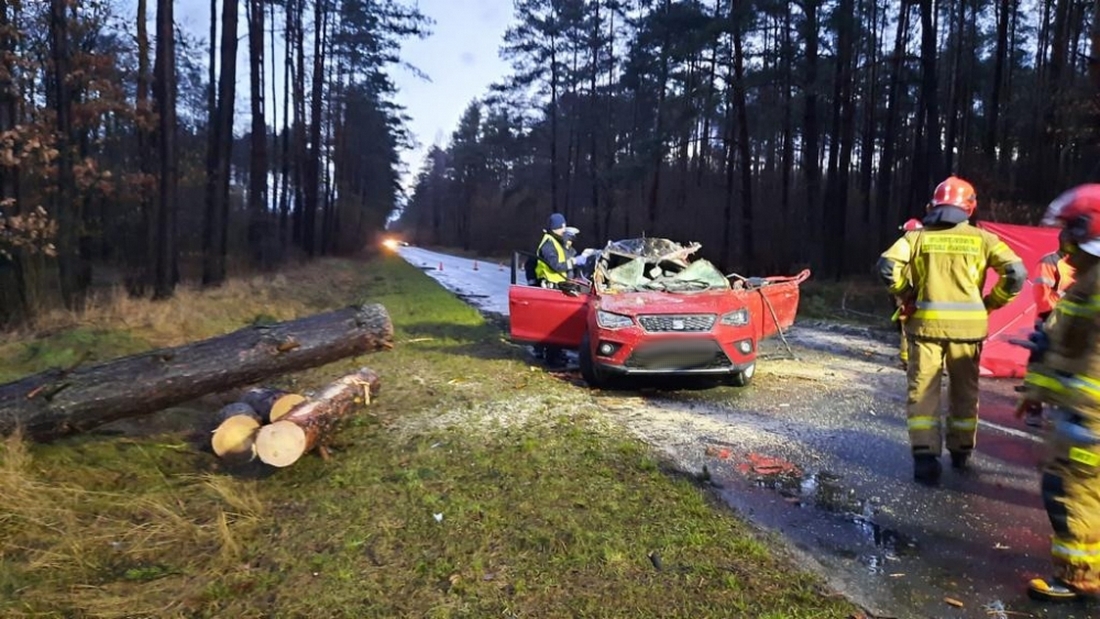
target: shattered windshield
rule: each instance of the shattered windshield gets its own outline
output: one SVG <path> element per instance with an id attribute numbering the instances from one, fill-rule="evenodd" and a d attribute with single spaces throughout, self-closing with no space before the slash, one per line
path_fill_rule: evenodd
<path id="1" fill-rule="evenodd" d="M 655 238 L 640 238 L 610 242 L 603 250 L 596 268 L 595 281 L 603 292 L 611 293 L 641 291 L 698 292 L 715 289 L 730 289 L 729 280 L 712 263 L 704 259 L 690 261 L 689 257 L 700 249 L 701 245 L 697 242 L 686 246 L 667 239 Z"/>

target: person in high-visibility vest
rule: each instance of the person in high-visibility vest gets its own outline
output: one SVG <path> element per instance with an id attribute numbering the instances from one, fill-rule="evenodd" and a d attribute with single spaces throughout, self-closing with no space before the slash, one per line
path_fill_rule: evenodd
<path id="1" fill-rule="evenodd" d="M 1051 422 L 1045 435 L 1046 451 L 1042 467 L 1041 494 L 1052 529 L 1051 552 L 1053 572 L 1050 578 L 1034 578 L 1027 584 L 1030 596 L 1050 601 L 1074 600 L 1082 595 L 1100 595 L 1100 265 L 1100 184 L 1085 184 L 1064 192 L 1049 205 L 1042 223 L 1061 227 L 1060 243 L 1067 251 L 1067 261 L 1075 270 L 1075 280 L 1054 306 L 1050 319 L 1036 324 L 1036 330 L 1028 337 L 1032 344 L 1022 397 L 1015 411 L 1019 418 L 1036 402 L 1049 405 Z"/>
<path id="2" fill-rule="evenodd" d="M 1021 258 L 993 233 L 968 224 L 978 204 L 972 184 L 953 175 L 936 186 L 921 229 L 907 232 L 881 255 L 877 268 L 891 295 L 907 299 L 915 308 L 904 324 L 909 345 L 907 422 L 915 482 L 929 484 L 938 483 L 942 468 L 939 460 L 945 440 L 953 468 L 964 469 L 977 441 L 979 362 L 983 342 L 988 334 L 988 313 L 1011 302 L 1020 293 L 1028 274 Z M 942 427 L 940 404 L 943 369 L 949 377 L 949 410 L 945 433 Z M 994 288 L 983 298 L 983 288 L 988 267 L 1001 276 Z"/>
<path id="3" fill-rule="evenodd" d="M 1075 270 L 1068 260 L 1069 255 L 1066 247 L 1059 247 L 1059 249 L 1046 255 L 1040 260 L 1038 268 L 1039 274 L 1032 280 L 1035 305 L 1038 319 L 1043 322 L 1048 321 L 1058 300 L 1064 296 L 1065 292 L 1074 281 Z M 1027 409 L 1024 416 L 1026 425 L 1033 427 L 1041 427 L 1043 420 L 1043 405 L 1035 403 Z"/>
<path id="4" fill-rule="evenodd" d="M 567 227 L 565 217 L 559 213 L 554 213 L 549 217 L 547 226 L 536 250 L 536 262 L 534 272 L 538 285 L 547 288 L 557 288 L 569 279 L 574 265 L 574 258 L 569 256 L 565 238 Z M 566 365 L 567 359 L 563 350 L 555 346 L 535 346 L 536 355 L 541 355 L 550 366 Z"/>
<path id="5" fill-rule="evenodd" d="M 908 366 L 908 339 L 905 333 L 905 323 L 913 308 L 911 304 L 905 298 L 899 297 L 893 297 L 896 308 L 892 320 L 898 324 L 900 338 L 899 357 L 902 368 L 907 370 Z M 923 229 L 923 224 L 919 219 L 911 218 L 898 228 L 907 232 Z"/>
<path id="6" fill-rule="evenodd" d="M 536 278 L 543 287 L 555 287 L 568 279 L 568 274 L 573 265 L 573 261 L 566 253 L 564 235 L 567 227 L 565 217 L 559 213 L 554 213 L 550 217 L 546 228 L 536 251 L 537 259 L 535 270 Z"/>

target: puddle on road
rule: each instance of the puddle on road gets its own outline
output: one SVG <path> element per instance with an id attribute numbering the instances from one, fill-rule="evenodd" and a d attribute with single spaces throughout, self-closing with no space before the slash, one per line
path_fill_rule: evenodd
<path id="1" fill-rule="evenodd" d="M 749 473 L 748 478 L 758 487 L 775 491 L 790 504 L 803 509 L 814 509 L 835 515 L 850 529 L 851 541 L 861 542 L 861 546 L 869 545 L 873 550 L 860 553 L 847 548 L 833 548 L 834 554 L 861 563 L 871 574 L 883 574 L 888 572 L 888 562 L 897 560 L 901 557 L 916 554 L 919 550 L 915 539 L 891 528 L 882 526 L 876 519 L 880 508 L 875 500 L 859 498 L 853 489 L 843 487 L 840 476 L 828 471 L 800 472 L 796 469 L 771 474 Z"/>

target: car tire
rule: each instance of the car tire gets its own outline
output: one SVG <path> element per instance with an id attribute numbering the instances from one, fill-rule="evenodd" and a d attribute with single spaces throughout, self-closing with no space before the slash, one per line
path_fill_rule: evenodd
<path id="1" fill-rule="evenodd" d="M 599 369 L 596 365 L 592 355 L 589 335 L 586 333 L 582 338 L 579 346 L 578 355 L 579 366 L 581 374 L 588 386 L 594 388 L 601 388 L 607 385 L 608 381 L 606 376 Z"/>
<path id="2" fill-rule="evenodd" d="M 755 374 L 755 362 L 751 364 L 744 370 L 733 373 L 730 378 L 730 384 L 736 387 L 746 387 L 750 385 Z"/>

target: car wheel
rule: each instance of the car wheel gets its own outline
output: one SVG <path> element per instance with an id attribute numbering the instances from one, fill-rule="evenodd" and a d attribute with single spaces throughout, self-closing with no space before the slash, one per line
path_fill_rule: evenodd
<path id="1" fill-rule="evenodd" d="M 730 378 L 730 382 L 733 386 L 740 387 L 745 387 L 750 384 L 755 374 L 755 363 L 752 363 L 744 370 L 733 373 Z"/>
<path id="2" fill-rule="evenodd" d="M 599 369 L 596 365 L 592 356 L 589 334 L 586 333 L 582 338 L 578 352 L 578 358 L 580 371 L 582 376 L 588 385 L 593 388 L 601 388 L 607 384 L 607 378 Z"/>

